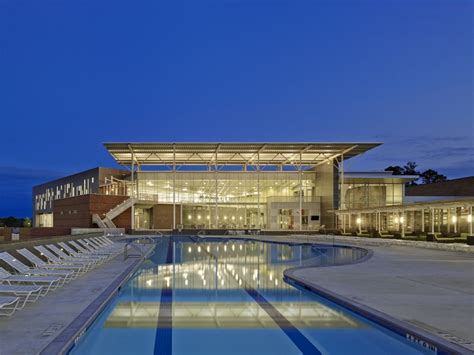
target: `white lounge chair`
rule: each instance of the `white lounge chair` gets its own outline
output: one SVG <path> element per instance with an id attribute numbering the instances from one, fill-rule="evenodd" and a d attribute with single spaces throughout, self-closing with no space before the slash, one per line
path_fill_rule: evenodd
<path id="1" fill-rule="evenodd" d="M 102 263 L 104 259 L 100 258 L 94 257 L 81 256 L 77 256 L 77 257 L 70 254 L 67 254 L 64 249 L 57 246 L 53 244 L 49 244 L 45 246 L 60 257 L 68 261 L 75 261 L 77 260 L 86 262 L 91 263 L 94 267 Z"/>
<path id="2" fill-rule="evenodd" d="M 118 250 L 107 247 L 99 247 L 93 243 L 93 242 L 86 239 L 81 239 L 77 241 L 79 243 L 90 252 L 102 254 L 103 253 L 109 256 L 109 259 L 114 257 L 118 254 Z"/>
<path id="3" fill-rule="evenodd" d="M 36 267 L 41 268 L 55 270 L 65 270 L 73 272 L 74 274 L 72 278 L 74 279 L 85 272 L 85 268 L 82 266 L 77 266 L 62 264 L 54 264 L 48 263 L 32 253 L 32 252 L 25 248 L 16 251 L 20 254 Z"/>
<path id="4" fill-rule="evenodd" d="M 18 310 L 22 310 L 27 302 L 34 302 L 41 296 L 42 286 L 36 285 L 16 285 L 0 284 L 0 295 L 5 296 L 11 296 L 18 297 L 19 301 L 17 307 Z"/>
<path id="5" fill-rule="evenodd" d="M 123 249 L 123 244 L 121 243 L 116 243 L 108 239 L 105 239 L 105 237 L 95 237 L 93 238 L 89 238 L 89 239 L 94 241 L 95 242 L 100 246 L 101 246 L 114 249 Z"/>
<path id="6" fill-rule="evenodd" d="M 61 278 L 62 282 L 61 286 L 70 281 L 74 277 L 74 272 L 63 270 L 53 270 L 41 268 L 31 268 L 24 264 L 20 261 L 7 252 L 2 252 L 0 255 L 0 260 L 2 260 L 14 269 L 21 273 L 26 275 L 30 275 L 57 276 Z"/>
<path id="7" fill-rule="evenodd" d="M 72 256 L 77 257 L 96 258 L 94 259 L 101 260 L 98 262 L 102 263 L 106 261 L 107 257 L 108 256 L 102 255 L 98 255 L 90 253 L 85 253 L 77 251 L 72 248 L 64 242 L 59 242 L 58 245 L 59 245 L 68 253 Z"/>
<path id="8" fill-rule="evenodd" d="M 91 247 L 83 245 L 77 241 L 69 241 L 69 245 L 70 243 L 78 252 L 83 254 L 86 255 L 93 255 L 102 256 L 107 259 L 109 259 L 111 255 L 110 253 L 99 251 L 97 251 L 93 249 L 88 249 Z"/>
<path id="9" fill-rule="evenodd" d="M 9 316 L 11 315 L 17 310 L 19 301 L 20 301 L 19 297 L 0 296 L 0 316 Z"/>
<path id="10" fill-rule="evenodd" d="M 59 264 L 69 265 L 82 267 L 83 268 L 85 272 L 91 270 L 94 265 L 92 262 L 89 262 L 85 260 L 76 260 L 70 259 L 68 260 L 57 255 L 42 245 L 41 245 L 33 247 L 44 257 L 47 258 L 50 263 Z"/>
<path id="11" fill-rule="evenodd" d="M 13 275 L 4 269 L 0 267 L 0 284 L 5 285 L 27 285 L 42 286 L 40 293 L 41 297 L 45 295 L 50 291 L 60 287 L 61 282 L 61 278 L 53 276 L 33 276 L 18 274 Z"/>

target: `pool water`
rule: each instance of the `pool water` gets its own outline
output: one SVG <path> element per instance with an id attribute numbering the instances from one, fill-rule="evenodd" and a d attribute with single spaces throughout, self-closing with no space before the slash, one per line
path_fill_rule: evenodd
<path id="1" fill-rule="evenodd" d="M 142 264 L 72 349 L 70 354 L 259 354 L 431 354 L 434 353 L 313 293 L 287 284 L 283 279 L 283 270 L 300 266 L 325 266 L 354 262 L 365 256 L 366 251 L 358 248 L 267 243 L 245 240 L 222 240 L 180 236 L 163 238 L 157 243 L 154 251 Z"/>

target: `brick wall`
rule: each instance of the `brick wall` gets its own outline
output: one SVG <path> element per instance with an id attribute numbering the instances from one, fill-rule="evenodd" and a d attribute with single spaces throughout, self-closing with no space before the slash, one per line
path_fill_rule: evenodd
<path id="1" fill-rule="evenodd" d="M 34 227 L 32 228 L 19 228 L 20 236 L 20 240 L 27 240 L 37 238 L 70 235 L 71 228 L 51 227 L 53 228 L 43 227 L 39 228 Z M 11 241 L 12 228 L 6 227 L 3 232 L 5 241 Z"/>
<path id="2" fill-rule="evenodd" d="M 97 226 L 92 223 L 92 214 L 98 214 L 102 219 L 107 212 L 128 198 L 128 196 L 121 196 L 107 195 L 92 194 L 57 200 L 53 201 L 54 227 L 69 228 L 75 227 L 78 228 L 92 228 Z M 117 227 L 131 229 L 131 210 L 130 208 L 113 220 Z"/>

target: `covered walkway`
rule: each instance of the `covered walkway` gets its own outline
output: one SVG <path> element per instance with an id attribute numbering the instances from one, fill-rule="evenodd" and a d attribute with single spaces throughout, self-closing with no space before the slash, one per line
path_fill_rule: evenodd
<path id="1" fill-rule="evenodd" d="M 338 228 L 344 235 L 360 235 L 382 237 L 399 237 L 404 238 L 411 235 L 421 237 L 425 236 L 451 238 L 473 236 L 473 214 L 474 198 L 459 198 L 455 200 L 442 200 L 389 206 L 339 210 L 334 211 L 336 215 Z"/>

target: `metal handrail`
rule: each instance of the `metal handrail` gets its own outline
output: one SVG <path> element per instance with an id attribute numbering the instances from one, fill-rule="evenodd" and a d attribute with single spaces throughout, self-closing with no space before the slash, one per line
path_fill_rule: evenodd
<path id="1" fill-rule="evenodd" d="M 143 257 L 144 254 L 142 250 L 134 243 L 135 241 L 136 240 L 131 240 L 126 243 L 124 247 L 124 260 L 126 260 L 128 259 L 130 255 L 128 253 L 128 247 L 130 246 L 132 247 L 140 253 L 139 257 Z"/>

